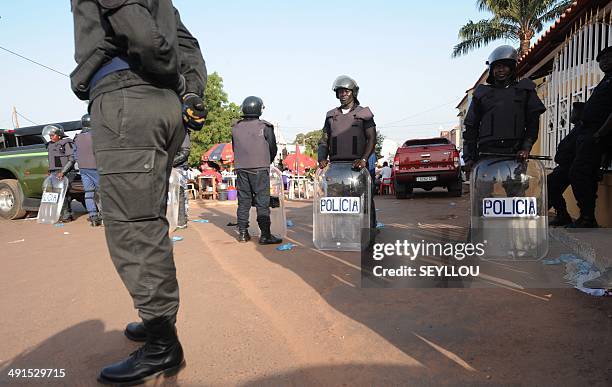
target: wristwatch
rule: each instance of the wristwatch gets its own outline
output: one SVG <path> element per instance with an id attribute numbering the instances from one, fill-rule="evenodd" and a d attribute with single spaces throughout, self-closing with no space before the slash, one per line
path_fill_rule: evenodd
<path id="1" fill-rule="evenodd" d="M 362 158 L 361 160 L 367 164 L 367 160 Z"/>

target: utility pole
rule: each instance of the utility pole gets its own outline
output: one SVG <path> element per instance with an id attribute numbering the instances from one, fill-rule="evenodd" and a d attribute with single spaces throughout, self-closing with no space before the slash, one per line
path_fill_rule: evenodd
<path id="1" fill-rule="evenodd" d="M 16 108 L 17 107 L 13 106 L 13 110 L 12 115 L 13 121 L 15 128 L 19 128 L 18 114 L 17 113 Z"/>

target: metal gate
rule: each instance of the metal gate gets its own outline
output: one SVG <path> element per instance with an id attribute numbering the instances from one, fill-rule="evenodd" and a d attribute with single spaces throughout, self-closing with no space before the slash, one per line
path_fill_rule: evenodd
<path id="1" fill-rule="evenodd" d="M 552 73 L 545 77 L 545 82 L 540 85 L 539 90 L 540 95 L 544 96 L 544 100 L 547 110 L 544 114 L 540 124 L 543 144 L 542 151 L 547 155 L 554 157 L 559 141 L 568 134 L 570 127 L 569 119 L 573 102 L 585 102 L 589 97 L 593 89 L 601 79 L 603 75 L 595 59 L 600 50 L 612 44 L 612 7 L 608 6 L 604 9 L 590 14 L 587 19 L 576 23 L 572 32 L 559 47 L 554 59 Z M 550 161 L 547 166 L 554 167 L 554 162 Z"/>

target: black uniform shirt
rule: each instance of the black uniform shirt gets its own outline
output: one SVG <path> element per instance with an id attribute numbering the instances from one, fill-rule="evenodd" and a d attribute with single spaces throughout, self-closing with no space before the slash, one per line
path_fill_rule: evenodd
<path id="1" fill-rule="evenodd" d="M 595 88 L 586 103 L 582 115 L 583 126 L 584 130 L 594 133 L 603 125 L 612 112 L 612 75 L 606 75 Z"/>

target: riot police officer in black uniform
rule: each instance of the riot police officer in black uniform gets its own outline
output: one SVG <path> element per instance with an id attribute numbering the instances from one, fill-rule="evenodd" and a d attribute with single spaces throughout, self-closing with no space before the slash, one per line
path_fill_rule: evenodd
<path id="1" fill-rule="evenodd" d="M 129 324 L 125 333 L 129 338 L 147 343 L 123 361 L 104 368 L 98 377 L 101 382 L 111 384 L 137 384 L 152 376 L 163 373 L 167 375 L 177 372 L 184 364 L 183 351 L 177 335 L 175 325 L 179 304 L 179 292 L 166 212 L 168 187 L 173 158 L 185 136 L 185 125 L 192 129 L 201 129 L 206 115 L 203 99 L 207 76 L 204 61 L 197 41 L 182 23 L 178 12 L 169 0 L 144 1 L 128 0 L 71 0 L 74 23 L 76 69 L 71 74 L 72 91 L 82 100 L 89 100 L 95 157 L 100 178 L 100 190 L 108 248 L 115 267 L 129 292 L 143 322 Z"/>
<path id="2" fill-rule="evenodd" d="M 276 156 L 277 148 L 273 125 L 266 121 L 259 119 L 264 108 L 263 101 L 255 96 L 249 96 L 242 103 L 242 108 L 243 119 L 239 120 L 232 128 L 232 140 L 237 178 L 238 201 L 237 218 L 239 231 L 238 242 L 246 242 L 250 240 L 250 236 L 248 232 L 249 222 L 249 212 L 253 202 L 257 212 L 257 220 L 261 233 L 259 244 L 279 244 L 283 240 L 271 234 L 270 205 L 270 165 Z"/>
<path id="3" fill-rule="evenodd" d="M 73 220 L 73 216 L 71 206 L 70 184 L 74 179 L 73 166 L 74 168 L 74 143 L 72 139 L 66 136 L 62 126 L 58 124 L 44 126 L 43 132 L 47 132 L 50 139 L 48 146 L 49 173 L 54 175 L 57 179 L 62 180 L 65 176 L 69 182 L 62 207 L 60 218 L 60 222 L 69 222 Z"/>
<path id="4" fill-rule="evenodd" d="M 102 225 L 102 221 L 95 198 L 96 192 L 99 188 L 99 175 L 97 171 L 93 149 L 92 134 L 90 128 L 91 124 L 90 119 L 90 115 L 86 114 L 81 118 L 82 126 L 82 131 L 74 137 L 75 150 L 74 155 L 78 165 L 79 171 L 85 192 L 85 205 L 89 215 L 89 219 L 91 226 L 96 227 Z"/>
<path id="5" fill-rule="evenodd" d="M 329 161 L 352 161 L 354 170 L 360 170 L 368 166 L 368 160 L 374 152 L 376 143 L 376 125 L 373 118 L 373 114 L 369 107 L 362 107 L 358 99 L 359 87 L 354 79 L 346 75 L 342 75 L 337 77 L 332 86 L 334 92 L 341 105 L 327 112 L 324 123 L 323 132 L 318 149 L 318 160 L 320 168 L 325 168 Z M 370 216 L 371 228 L 376 228 L 376 218 L 374 200 L 372 191 L 371 196 L 371 209 Z"/>
<path id="6" fill-rule="evenodd" d="M 505 45 L 497 48 L 491 54 L 487 62 L 489 69 L 489 74 L 486 80 L 487 84 L 478 86 L 474 92 L 473 97 L 464 122 L 465 128 L 463 135 L 463 157 L 466 163 L 465 169 L 468 173 L 476 161 L 480 159 L 483 153 L 493 153 L 515 155 L 519 161 L 525 161 L 538 137 L 539 129 L 539 117 L 546 110 L 535 90 L 535 83 L 529 79 L 516 80 L 516 69 L 518 56 L 517 52 L 513 47 Z"/>
<path id="7" fill-rule="evenodd" d="M 576 154 L 569 171 L 569 180 L 580 211 L 580 217 L 568 226 L 574 228 L 594 228 L 598 227 L 595 215 L 595 210 L 597 194 L 599 173 L 603 155 L 612 142 L 612 45 L 600 51 L 596 58 L 600 68 L 605 74 L 586 102 L 582 114 L 582 125 L 576 128 Z"/>

